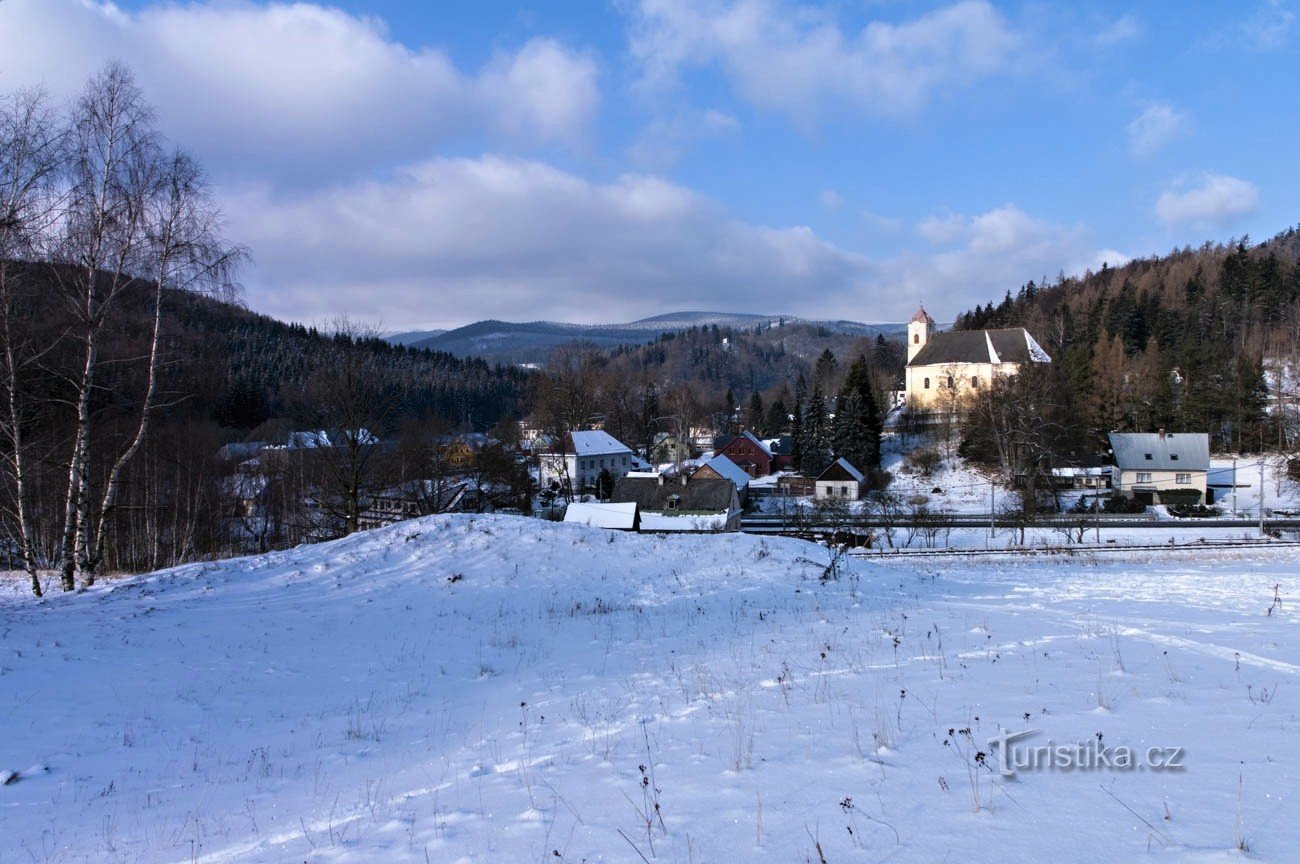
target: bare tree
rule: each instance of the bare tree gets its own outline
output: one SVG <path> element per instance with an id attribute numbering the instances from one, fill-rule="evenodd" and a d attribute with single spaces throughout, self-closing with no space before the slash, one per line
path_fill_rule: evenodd
<path id="1" fill-rule="evenodd" d="M 375 484 L 374 470 L 379 449 L 378 433 L 390 424 L 396 405 L 377 371 L 369 363 L 371 356 L 362 348 L 365 341 L 379 338 L 376 329 L 342 318 L 333 323 L 336 362 L 317 373 L 308 384 L 307 392 L 325 429 L 327 440 L 317 453 L 322 471 L 322 484 L 318 502 L 347 535 L 358 530 L 367 495 Z"/>
<path id="2" fill-rule="evenodd" d="M 63 520 L 58 553 L 62 587 L 71 591 L 79 572 L 85 585 L 93 584 L 103 553 L 109 519 L 117 505 L 122 473 L 146 440 L 157 403 L 163 297 L 168 290 L 191 290 L 219 279 L 235 255 L 219 248 L 216 217 L 197 166 L 182 154 L 167 155 L 155 127 L 154 116 L 129 70 L 114 63 L 90 81 L 71 113 L 62 181 L 66 197 L 58 223 L 58 239 L 50 256 L 55 294 L 70 322 L 70 337 L 76 346 L 77 363 L 66 374 L 73 415 Z M 108 467 L 100 496 L 94 495 L 93 468 L 99 452 L 110 449 L 94 427 L 94 401 L 100 393 L 106 346 L 124 306 L 152 294 L 152 334 L 145 358 L 147 367 L 135 423 L 120 451 L 104 459 Z"/>
<path id="3" fill-rule="evenodd" d="M 37 597 L 42 593 L 28 507 L 28 475 L 26 430 L 30 407 L 23 391 L 26 374 L 53 345 L 48 341 L 41 345 L 30 325 L 36 318 L 30 311 L 38 301 L 32 262 L 39 257 L 41 244 L 56 215 L 58 198 L 54 180 L 59 166 L 63 137 L 41 93 L 31 91 L 0 101 L 0 386 L 4 392 L 0 430 L 7 458 L 8 488 L 13 529 L 9 533 Z"/>

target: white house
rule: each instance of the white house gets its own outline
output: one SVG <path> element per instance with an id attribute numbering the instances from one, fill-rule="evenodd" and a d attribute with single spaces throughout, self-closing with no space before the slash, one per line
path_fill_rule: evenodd
<path id="1" fill-rule="evenodd" d="M 594 487 L 602 471 L 607 471 L 614 483 L 634 468 L 632 449 L 603 431 L 575 431 L 565 434 L 558 447 L 551 446 L 539 453 L 539 483 L 544 490 L 554 483 L 562 488 L 567 487 L 575 491 Z"/>
<path id="2" fill-rule="evenodd" d="M 839 458 L 827 468 L 815 479 L 815 498 L 819 500 L 832 500 L 855 501 L 860 498 L 866 483 L 865 476 L 844 458 Z"/>
<path id="3" fill-rule="evenodd" d="M 1213 503 L 1206 501 L 1207 479 L 1209 468 L 1209 445 L 1207 433 L 1168 433 L 1162 430 L 1156 433 L 1110 433 L 1109 438 L 1115 462 L 1112 480 L 1113 495 L 1137 499 L 1147 504 L 1196 504 Z"/>

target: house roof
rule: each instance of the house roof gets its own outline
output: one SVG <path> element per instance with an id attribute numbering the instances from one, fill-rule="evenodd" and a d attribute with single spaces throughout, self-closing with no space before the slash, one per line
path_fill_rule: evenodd
<path id="1" fill-rule="evenodd" d="M 578 456 L 587 456 L 632 453 L 631 449 L 617 439 L 602 430 L 593 431 L 577 431 L 566 433 L 561 444 L 559 451 L 547 451 L 549 452 L 572 453 Z"/>
<path id="2" fill-rule="evenodd" d="M 651 512 L 662 512 L 667 510 L 670 496 L 679 496 L 675 509 L 680 512 L 722 512 L 731 510 L 736 489 L 731 480 L 707 479 L 688 480 L 685 484 L 678 480 L 665 480 L 661 478 L 635 478 L 623 477 L 616 483 L 611 500 L 618 503 L 636 503 L 643 514 Z"/>
<path id="3" fill-rule="evenodd" d="M 721 478 L 732 481 L 739 491 L 748 486 L 750 479 L 748 474 L 727 456 L 719 454 L 714 456 L 708 460 L 696 470 L 696 474 L 705 468 L 709 468 Z"/>
<path id="4" fill-rule="evenodd" d="M 838 481 L 851 480 L 858 483 L 864 482 L 865 478 L 863 474 L 845 459 L 842 456 L 821 472 L 815 480 L 820 481 Z"/>
<path id="5" fill-rule="evenodd" d="M 636 527 L 637 517 L 637 506 L 635 502 L 621 503 L 600 503 L 572 502 L 567 507 L 563 522 L 581 524 L 591 527 L 630 530 Z"/>
<path id="6" fill-rule="evenodd" d="M 765 443 L 767 444 L 770 451 L 774 456 L 789 456 L 793 454 L 793 440 L 792 436 L 782 436 L 775 438 L 767 439 Z"/>
<path id="7" fill-rule="evenodd" d="M 961 363 L 1005 363 L 1050 362 L 1050 357 L 1023 327 L 994 330 L 970 331 L 957 331 L 932 335 L 914 358 L 907 365 L 912 367 Z"/>
<path id="8" fill-rule="evenodd" d="M 1209 471 L 1209 442 L 1207 433 L 1124 433 L 1110 432 L 1109 438 L 1116 465 L 1120 470 Z"/>
<path id="9" fill-rule="evenodd" d="M 770 458 L 772 456 L 772 452 L 768 445 L 763 441 L 759 439 L 751 432 L 747 430 L 736 435 L 727 436 L 720 440 L 715 448 L 715 452 L 721 451 L 738 439 L 746 439 L 751 442 L 762 452 Z"/>

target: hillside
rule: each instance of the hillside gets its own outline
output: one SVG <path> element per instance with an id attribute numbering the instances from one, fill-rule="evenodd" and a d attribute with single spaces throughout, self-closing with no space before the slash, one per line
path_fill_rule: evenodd
<path id="1" fill-rule="evenodd" d="M 1238 450 L 1297 446 L 1299 429 L 1290 428 L 1280 405 L 1293 405 L 1299 396 L 1287 380 L 1264 372 L 1300 352 L 1300 230 L 1292 229 L 1256 246 L 1246 240 L 1179 250 L 1043 286 L 1030 282 L 997 304 L 982 305 L 958 317 L 957 329 L 1026 326 L 1054 358 L 1051 387 L 1065 414 L 1081 419 L 1094 437 L 1107 430 L 1207 429 L 1216 436 L 1215 447 Z"/>
<path id="2" fill-rule="evenodd" d="M 1287 553 L 1166 553 L 1162 558 L 995 558 L 985 563 L 846 560 L 838 580 L 822 581 L 828 550 L 798 541 L 745 536 L 657 537 L 620 534 L 505 517 L 432 517 L 332 542 L 253 558 L 198 564 L 38 602 L 0 582 L 0 681 L 12 706 L 0 748 L 0 856 L 4 861 L 117 862 L 641 861 L 949 861 L 1072 862 L 1124 860 L 1236 861 L 1248 845 L 1252 860 L 1288 860 L 1300 839 L 1288 796 L 1300 760 L 1291 745 L 1299 701 L 1300 649 Z M 1143 768 L 1022 769 L 1010 779 L 989 740 L 1001 731 L 1037 731 L 1016 746 L 1134 748 Z M 1266 610 L 1280 582 L 1282 605 Z M 1159 771 L 1166 756 L 1185 767 Z"/>
<path id="3" fill-rule="evenodd" d="M 518 323 L 491 320 L 478 322 L 448 331 L 436 331 L 423 338 L 414 333 L 393 335 L 389 340 L 416 347 L 447 352 L 459 357 L 477 357 L 494 363 L 517 364 L 544 364 L 554 348 L 566 345 L 581 344 L 600 349 L 647 344 L 666 333 L 678 333 L 692 329 L 717 327 L 739 330 L 765 329 L 784 324 L 806 324 L 840 335 L 873 336 L 880 332 L 892 336 L 903 332 L 903 325 L 808 321 L 792 316 L 687 311 L 660 315 L 622 324 L 582 325 L 545 321 Z"/>

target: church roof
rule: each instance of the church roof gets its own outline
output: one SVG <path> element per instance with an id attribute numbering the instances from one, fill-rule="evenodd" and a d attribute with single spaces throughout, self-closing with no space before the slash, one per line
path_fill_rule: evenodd
<path id="1" fill-rule="evenodd" d="M 911 367 L 963 363 L 1005 363 L 1050 362 L 1050 358 L 1024 328 L 975 331 L 958 331 L 931 335 L 918 353 L 907 365 Z"/>
<path id="2" fill-rule="evenodd" d="M 933 327 L 935 323 L 922 305 L 912 317 L 908 323 L 925 323 Z"/>

